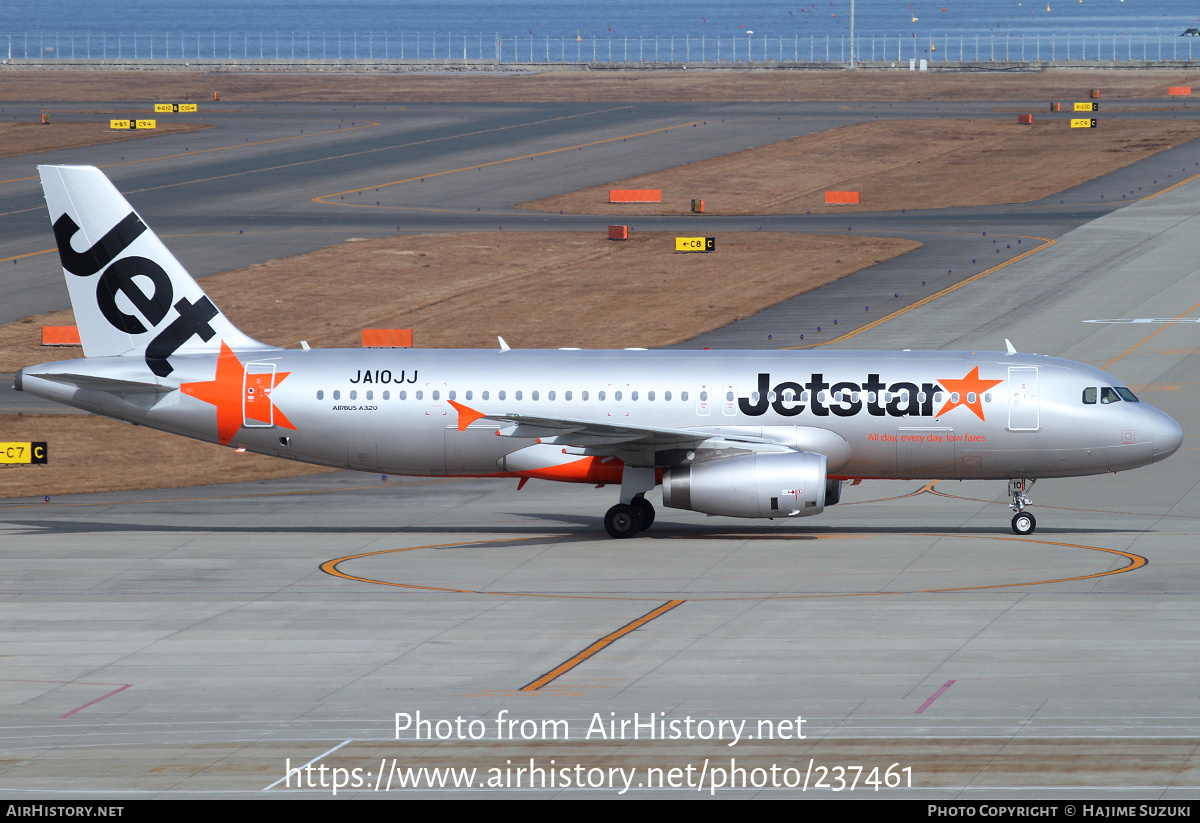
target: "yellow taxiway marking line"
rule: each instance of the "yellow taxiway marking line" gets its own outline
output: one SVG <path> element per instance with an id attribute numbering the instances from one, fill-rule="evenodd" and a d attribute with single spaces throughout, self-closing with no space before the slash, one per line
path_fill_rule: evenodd
<path id="1" fill-rule="evenodd" d="M 28 257 L 54 252 L 57 249 L 47 249 L 38 251 L 25 253 L 5 258 L 0 258 L 0 262 L 6 262 L 13 261 Z"/>
<path id="2" fill-rule="evenodd" d="M 370 185 L 356 189 L 322 195 L 313 198 L 314 202 L 337 205 L 358 206 L 366 206 L 370 204 L 344 203 L 332 203 L 325 199 L 376 189 L 468 171 L 480 169 L 559 153 L 663 132 L 693 125 L 699 121 L 688 122 L 637 133 L 624 135 L 528 154 L 482 163 L 473 164 L 459 168 L 420 175 L 375 185 Z M 391 208 L 385 207 L 369 206 L 373 208 Z"/>
<path id="3" fill-rule="evenodd" d="M 1127 559 L 1130 563 L 1119 568 L 1083 575 L 1042 580 L 984 585 L 897 591 L 836 592 L 823 594 L 765 594 L 743 596 L 679 598 L 679 603 L 689 600 L 710 601 L 810 599 L 827 598 L 894 596 L 934 593 L 944 593 L 1041 585 L 1092 579 L 1136 570 L 1149 563 L 1146 558 L 1125 551 L 1094 546 L 1022 537 L 949 533 L 922 533 L 910 535 L 922 538 L 952 538 L 1007 541 L 1082 549 L 1118 555 Z M 662 596 L 652 597 L 631 595 L 506 591 L 489 591 L 396 582 L 352 575 L 338 568 L 340 564 L 362 558 L 430 549 L 459 548 L 504 543 L 515 543 L 574 536 L 568 532 L 535 536 L 477 540 L 380 550 L 335 558 L 322 563 L 319 568 L 326 574 L 348 580 L 391 587 L 424 591 L 511 597 L 530 597 L 556 599 L 610 600 L 660 600 Z M 872 538 L 880 535 L 856 533 L 799 535 L 792 532 L 775 536 L 745 535 L 747 540 L 796 539 L 803 537 L 818 539 Z"/>
<path id="4" fill-rule="evenodd" d="M 1163 330 L 1174 325 L 1170 323 L 1165 323 L 1160 325 L 1157 329 L 1115 357 L 1103 364 L 1100 368 L 1106 370 L 1124 357 L 1137 349 L 1147 342 Z M 1198 308 L 1200 308 L 1200 303 L 1197 303 L 1176 317 L 1175 320 L 1179 320 L 1189 315 Z"/>
<path id="5" fill-rule="evenodd" d="M 827 341 L 806 345 L 786 347 L 782 350 L 807 349 L 832 345 L 843 342 L 883 324 L 959 289 L 1003 268 L 1026 258 L 1057 243 L 1050 238 L 1020 236 L 1025 239 L 1035 239 L 1044 241 L 1041 245 L 937 292 L 848 333 Z"/>
<path id="6" fill-rule="evenodd" d="M 524 692 L 538 691 L 572 669 L 581 664 L 622 637 L 643 626 L 658 617 L 686 602 L 685 600 L 671 600 L 623 626 L 617 630 L 599 639 L 569 659 L 522 687 L 519 691 Z"/>
<path id="7" fill-rule="evenodd" d="M 151 157 L 130 161 L 125 161 L 103 165 L 98 168 L 109 168 L 175 158 L 192 156 L 207 153 L 245 148 L 292 140 L 308 138 L 374 127 L 382 124 L 372 121 L 367 121 L 361 126 L 352 126 L 324 131 L 263 140 L 201 149 L 168 155 Z M 16 182 L 21 182 L 39 179 L 35 176 L 0 180 L 0 185 Z M 28 209 L 5 213 L 12 214 L 28 211 L 33 209 Z"/>
<path id="8" fill-rule="evenodd" d="M 1037 581 L 917 590 L 909 592 L 897 591 L 786 595 L 765 595 L 750 597 L 694 598 L 698 600 L 752 600 L 853 597 L 858 596 L 882 596 L 927 593 L 946 593 L 1048 584 L 1092 579 L 1132 571 L 1145 566 L 1148 561 L 1144 557 L 1120 550 L 1055 541 L 973 535 L 944 534 L 923 536 L 1008 540 L 1099 551 L 1124 557 L 1130 562 L 1123 567 L 1091 574 Z M 518 542 L 545 538 L 530 538 L 478 540 L 375 551 L 329 560 L 320 566 L 323 572 L 344 579 L 402 588 L 463 594 L 485 594 L 577 599 L 644 600 L 650 598 L 522 592 L 484 592 L 458 588 L 425 586 L 377 580 L 347 574 L 337 568 L 340 563 L 359 558 L 426 549 L 447 548 Z M 607 648 L 621 638 L 688 601 L 685 597 L 666 601 L 652 610 L 595 641 L 579 652 L 520 688 L 519 693 L 537 692 Z M 833 538 L 864 537 L 868 535 L 814 535 Z M 933 484 L 928 484 L 919 491 L 927 490 Z"/>

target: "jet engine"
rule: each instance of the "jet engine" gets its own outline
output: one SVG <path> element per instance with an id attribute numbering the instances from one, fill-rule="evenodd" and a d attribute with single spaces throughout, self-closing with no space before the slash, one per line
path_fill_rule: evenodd
<path id="1" fill-rule="evenodd" d="M 786 453 L 759 453 L 692 463 L 664 471 L 662 482 L 664 505 L 716 515 L 756 518 L 820 515 L 826 505 L 827 483 L 827 457 L 815 452 L 791 452 Z"/>

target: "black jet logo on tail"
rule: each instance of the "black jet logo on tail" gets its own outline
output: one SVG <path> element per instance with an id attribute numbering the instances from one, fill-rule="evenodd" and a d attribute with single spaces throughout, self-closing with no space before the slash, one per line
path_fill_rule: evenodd
<path id="1" fill-rule="evenodd" d="M 173 286 L 167 273 L 154 261 L 138 256 L 129 256 L 113 262 L 135 240 L 147 229 L 135 213 L 131 212 L 86 251 L 76 251 L 70 242 L 80 228 L 66 212 L 52 225 L 63 268 L 73 276 L 88 277 L 104 270 L 97 282 L 96 301 L 101 313 L 114 328 L 131 335 L 139 335 L 159 326 L 173 307 L 178 314 L 146 347 L 145 361 L 154 374 L 164 378 L 174 370 L 167 360 L 193 335 L 207 342 L 216 334 L 209 324 L 219 311 L 205 295 L 193 303 L 185 297 L 173 302 Z M 122 293 L 141 316 L 129 314 L 118 307 L 116 297 Z M 145 278 L 152 287 L 148 295 L 136 280 L 137 276 Z"/>

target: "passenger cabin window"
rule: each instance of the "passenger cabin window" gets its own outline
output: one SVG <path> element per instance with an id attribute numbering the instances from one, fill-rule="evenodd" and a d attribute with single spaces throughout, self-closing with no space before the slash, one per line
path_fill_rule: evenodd
<path id="1" fill-rule="evenodd" d="M 1097 400 L 1097 387 L 1088 387 L 1083 390 L 1082 397 L 1082 402 L 1089 405 L 1096 404 Z"/>
<path id="2" fill-rule="evenodd" d="M 318 390 L 316 396 L 318 400 L 323 400 L 324 396 L 324 391 L 322 390 Z"/>

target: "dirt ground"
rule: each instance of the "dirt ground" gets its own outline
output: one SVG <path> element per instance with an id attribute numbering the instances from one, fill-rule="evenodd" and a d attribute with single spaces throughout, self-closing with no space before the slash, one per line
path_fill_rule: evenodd
<path id="1" fill-rule="evenodd" d="M 680 341 L 921 245 L 911 241 L 884 238 L 742 233 L 721 234 L 713 254 L 675 254 L 673 234 L 634 233 L 628 242 L 609 241 L 600 233 L 494 233 L 383 238 L 349 243 L 203 279 L 205 290 L 237 326 L 259 340 L 295 349 L 303 338 L 315 347 L 360 347 L 363 327 L 412 328 L 419 347 L 494 347 L 499 334 L 515 347 L 653 347 Z M 0 497 L 180 486 L 293 476 L 325 470 L 287 461 L 236 453 L 228 449 L 92 416 L 4 416 L 5 440 L 47 440 L 51 449 L 48 467 L 24 466 L 0 471 Z M 79 348 L 41 348 L 40 326 L 73 324 L 73 314 L 66 310 L 0 326 L 0 372 L 46 361 L 81 357 Z M 649 294 L 655 295 L 652 312 L 644 309 Z"/>
<path id="2" fill-rule="evenodd" d="M 0 498 L 57 495 L 157 488 L 173 488 L 199 484 L 246 482 L 323 473 L 334 470 L 248 453 L 239 454 L 227 448 L 101 417 L 68 415 L 4 415 L 3 436 L 6 441 L 47 441 L 49 461 L 44 465 L 0 465 Z"/>
<path id="3" fill-rule="evenodd" d="M 210 101 L 215 90 L 223 101 L 524 102 L 784 101 L 821 100 L 872 101 L 951 100 L 1026 100 L 1065 101 L 1086 99 L 1089 89 L 1099 89 L 1103 99 L 1166 98 L 1168 86 L 1200 86 L 1200 72 L 1169 70 L 1051 70 L 1036 72 L 976 72 L 884 70 L 805 70 L 551 71 L 522 75 L 479 73 L 447 74 L 398 74 L 206 73 L 202 71 L 75 71 L 0 69 L 0 99 L 7 101 L 126 101 L 135 100 Z"/>
<path id="4" fill-rule="evenodd" d="M 886 238 L 728 232 L 718 235 L 715 254 L 675 254 L 674 234 L 632 232 L 630 241 L 609 241 L 603 233 L 508 233 L 498 232 L 402 236 L 352 242 L 205 278 L 201 285 L 235 325 L 258 340 L 295 349 L 303 339 L 315 347 L 360 347 L 362 328 L 413 328 L 415 345 L 422 348 L 494 348 L 498 334 L 518 348 L 660 346 L 676 343 L 920 246 L 914 241 Z M 61 311 L 0 325 L 0 373 L 35 363 L 82 356 L 80 349 L 40 346 L 41 325 L 73 325 L 73 312 Z M 645 312 L 645 299 L 653 294 L 654 311 Z"/>
<path id="5" fill-rule="evenodd" d="M 1071 129 L 1065 119 L 1037 121 L 1031 126 L 999 121 L 933 120 L 875 122 L 849 126 L 522 204 L 523 208 L 552 212 L 644 215 L 688 212 L 692 198 L 704 198 L 706 214 L 781 214 L 840 211 L 870 211 L 988 205 L 1040 199 L 1200 136 L 1200 122 L 1102 120 L 1097 129 Z M 662 189 L 661 204 L 609 204 L 609 189 Z M 824 191 L 860 191 L 860 206 L 826 206 Z M 1178 174 L 1178 180 L 1199 172 L 1199 168 Z"/>
<path id="6" fill-rule="evenodd" d="M 0 123 L 0 157 L 6 157 L 127 140 L 206 129 L 212 126 L 200 124 L 159 124 L 152 130 L 118 131 L 109 130 L 107 123 L 54 122 L 53 115 L 49 124 L 25 122 L 14 122 Z M 139 115 L 146 118 L 153 115 Z"/>

